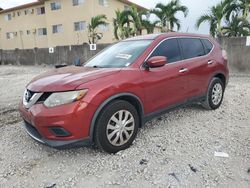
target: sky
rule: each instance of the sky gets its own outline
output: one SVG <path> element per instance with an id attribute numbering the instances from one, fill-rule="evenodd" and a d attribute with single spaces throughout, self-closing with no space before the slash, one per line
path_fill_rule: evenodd
<path id="1" fill-rule="evenodd" d="M 199 16 L 203 14 L 208 12 L 210 6 L 211 7 L 221 1 L 219 0 L 181 0 L 181 4 L 187 6 L 189 10 L 189 14 L 185 19 L 182 14 L 178 14 L 177 16 L 181 21 L 181 32 L 187 32 L 196 33 L 209 34 L 209 28 L 208 24 L 202 24 L 198 31 L 195 27 L 196 20 L 197 20 Z M 27 3 L 34 2 L 34 0 L 0 0 L 0 7 L 5 9 Z M 131 1 L 145 7 L 150 9 L 154 7 L 158 2 L 167 3 L 171 0 L 129 0 Z"/>

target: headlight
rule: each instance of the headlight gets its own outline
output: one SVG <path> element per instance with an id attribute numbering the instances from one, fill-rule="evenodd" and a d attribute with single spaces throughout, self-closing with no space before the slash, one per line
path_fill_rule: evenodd
<path id="1" fill-rule="evenodd" d="M 77 101 L 81 99 L 87 94 L 88 90 L 86 88 L 85 90 L 81 90 L 65 92 L 52 93 L 45 101 L 44 104 L 47 107 L 53 107 L 65 104 L 70 103 Z"/>

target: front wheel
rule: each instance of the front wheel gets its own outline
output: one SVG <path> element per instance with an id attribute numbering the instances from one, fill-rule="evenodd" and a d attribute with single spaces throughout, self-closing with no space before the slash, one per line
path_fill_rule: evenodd
<path id="1" fill-rule="evenodd" d="M 224 95 L 224 91 L 225 87 L 221 79 L 214 77 L 216 78 L 213 78 L 209 85 L 208 91 L 207 92 L 205 101 L 202 104 L 203 107 L 207 109 L 211 109 L 214 110 L 220 107 L 221 104 L 223 100 Z"/>
<path id="2" fill-rule="evenodd" d="M 134 106 L 129 103 L 121 100 L 117 100 L 112 102 L 103 109 L 98 117 L 95 132 L 95 142 L 98 147 L 109 153 L 115 153 L 119 151 L 127 148 L 131 145 L 135 138 L 137 134 L 139 125 L 139 118 L 138 113 Z"/>

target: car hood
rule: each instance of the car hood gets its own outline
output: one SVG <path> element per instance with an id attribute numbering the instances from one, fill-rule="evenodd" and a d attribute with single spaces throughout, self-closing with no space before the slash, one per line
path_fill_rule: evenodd
<path id="1" fill-rule="evenodd" d="M 79 85 L 86 83 L 90 81 L 117 73 L 122 69 L 118 68 L 97 68 L 83 67 L 69 66 L 64 68 L 54 69 L 52 70 L 44 73 L 36 77 L 27 85 L 27 89 L 32 91 L 35 92 L 44 92 L 67 91 L 76 89 Z"/>

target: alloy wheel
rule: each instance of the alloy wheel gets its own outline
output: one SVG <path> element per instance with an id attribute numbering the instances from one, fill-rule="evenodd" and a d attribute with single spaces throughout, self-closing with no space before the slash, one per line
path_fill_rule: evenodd
<path id="1" fill-rule="evenodd" d="M 216 83 L 213 88 L 212 91 L 212 101 L 214 105 L 217 105 L 221 102 L 223 93 L 223 89 L 221 84 L 220 83 Z"/>

